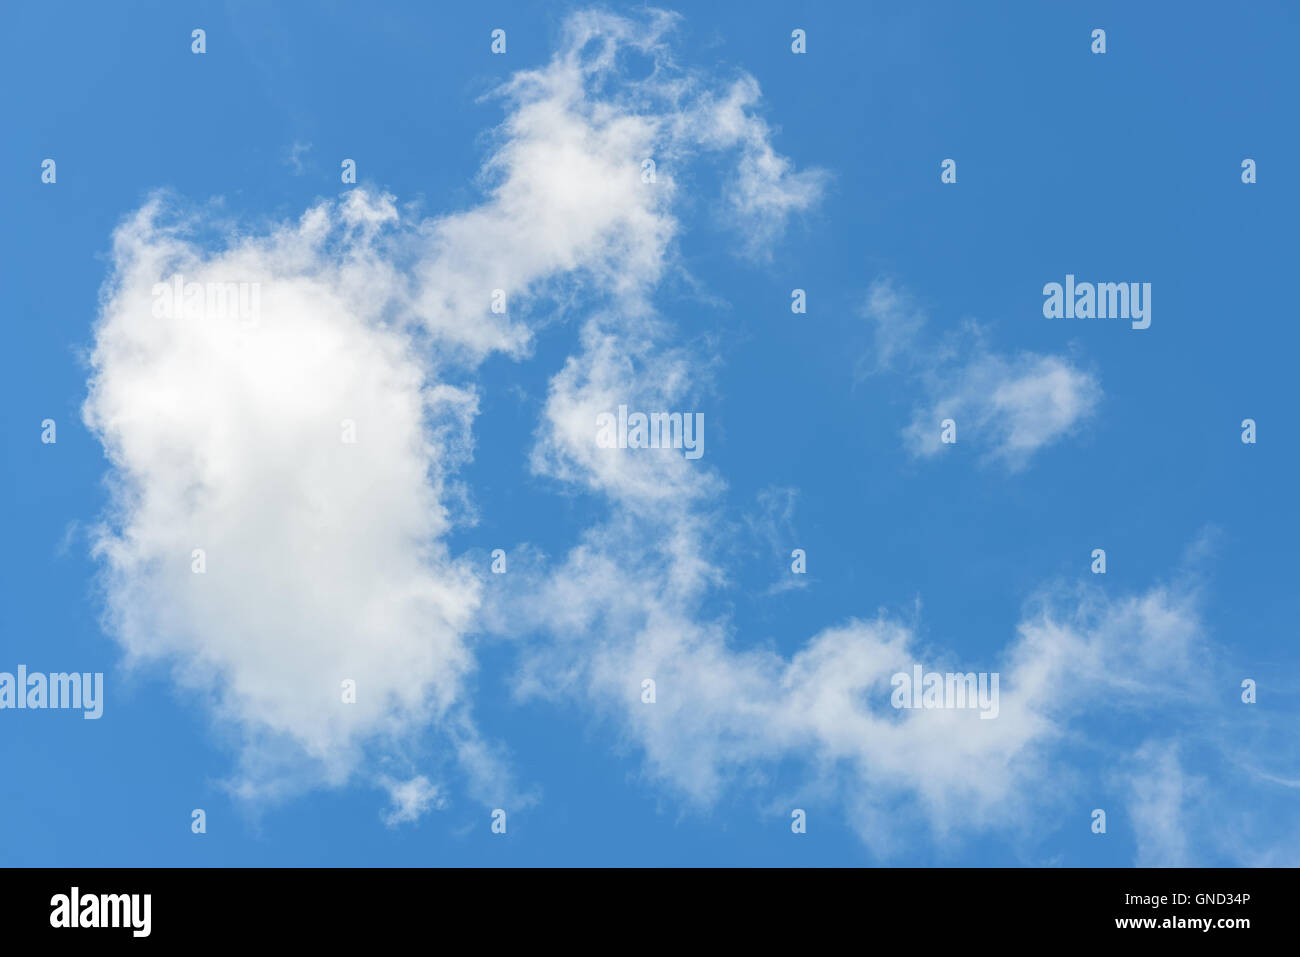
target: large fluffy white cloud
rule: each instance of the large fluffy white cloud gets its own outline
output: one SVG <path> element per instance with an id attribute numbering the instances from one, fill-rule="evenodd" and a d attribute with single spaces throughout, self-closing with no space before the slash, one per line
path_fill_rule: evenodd
<path id="1" fill-rule="evenodd" d="M 468 426 L 476 407 L 475 393 L 433 379 L 408 331 L 389 322 L 388 267 L 377 256 L 377 226 L 395 217 L 390 203 L 359 193 L 309 211 L 299 222 L 212 253 L 165 224 L 165 199 L 157 198 L 119 229 L 114 243 L 115 269 L 97 329 L 85 419 L 101 438 L 113 466 L 114 511 L 99 537 L 111 625 L 132 658 L 170 660 L 183 686 L 210 697 L 220 716 L 235 723 L 267 753 L 294 746 L 331 781 L 346 778 L 366 737 L 428 720 L 452 706 L 471 658 L 463 638 L 479 601 L 479 584 L 439 543 L 450 523 L 444 487 L 450 470 L 469 453 Z M 155 284 L 175 274 L 195 284 L 258 283 L 258 313 L 206 308 L 196 314 L 155 315 Z M 356 682 L 356 703 L 344 703 L 343 681 Z M 247 788 L 266 787 L 251 767 Z"/>

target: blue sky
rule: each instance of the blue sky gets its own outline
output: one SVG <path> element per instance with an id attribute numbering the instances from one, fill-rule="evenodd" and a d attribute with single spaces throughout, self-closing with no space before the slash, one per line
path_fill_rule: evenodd
<path id="1" fill-rule="evenodd" d="M 71 711 L 0 710 L 0 862 L 17 865 L 965 865 L 1296 864 L 1300 859 L 1295 469 L 1292 252 L 1296 12 L 1283 4 L 1183 5 L 751 4 L 678 5 L 672 22 L 637 7 L 276 4 L 45 5 L 11 11 L 1 68 L 8 88 L 2 201 L 9 346 L 4 352 L 0 670 L 104 672 L 107 698 L 98 722 Z M 262 281 L 264 314 L 254 341 L 230 325 L 149 326 L 150 287 L 178 260 L 212 281 Z M 889 675 L 911 668 L 1002 673 L 1003 710 L 996 720 L 889 708 Z M 673 450 L 596 450 L 593 414 L 619 405 L 705 415 L 705 455 L 693 462 Z M 1042 287 L 1065 278 L 1151 283 L 1152 322 L 1044 318 Z M 358 458 L 313 433 L 338 401 L 365 404 Z M 356 707 L 316 699 L 349 668 L 365 668 Z M 201 525 L 221 545 L 204 580 L 188 568 Z M 507 317 L 486 309 L 496 286 L 510 286 Z M 339 182 L 343 158 L 357 161 L 357 185 Z M 1092 549 L 1106 549 L 1106 575 L 1090 573 Z M 791 833 L 791 809 L 807 811 L 807 834 Z M 957 444 L 933 445 L 951 413 Z M 490 573 L 493 548 L 507 551 L 508 572 Z M 806 290 L 807 314 L 791 313 L 791 290 Z M 507 810 L 507 834 L 491 833 L 493 809 Z M 657 680 L 655 704 L 639 699 L 642 678 Z M 314 208 L 325 239 L 297 225 Z"/>

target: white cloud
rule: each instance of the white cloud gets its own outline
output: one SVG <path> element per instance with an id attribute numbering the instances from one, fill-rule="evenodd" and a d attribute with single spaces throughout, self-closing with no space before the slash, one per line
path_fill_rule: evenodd
<path id="1" fill-rule="evenodd" d="M 944 342 L 926 342 L 922 336 L 927 317 L 910 296 L 885 279 L 872 285 L 864 311 L 873 326 L 875 343 L 872 365 L 859 368 L 859 372 L 877 373 L 900 367 L 922 385 L 925 396 L 903 433 L 906 447 L 915 456 L 930 457 L 943 450 L 940 424 L 949 417 L 956 423 L 958 442 L 976 442 L 984 451 L 984 457 L 1015 471 L 1025 468 L 1035 453 L 1069 435 L 1094 414 L 1103 393 L 1097 379 L 1062 356 L 1030 353 L 1000 354 L 990 350 L 979 327 L 971 323 Z"/>
<path id="2" fill-rule="evenodd" d="M 114 511 L 99 536 L 110 624 L 132 660 L 171 660 L 181 686 L 209 697 L 220 715 L 263 744 L 263 756 L 290 741 L 329 781 L 346 778 L 365 738 L 426 722 L 452 706 L 472 660 L 463 639 L 479 602 L 479 583 L 439 542 L 453 521 L 444 502 L 448 474 L 469 452 L 467 429 L 477 404 L 474 393 L 433 379 L 407 333 L 383 321 L 389 300 L 380 293 L 387 267 L 377 261 L 372 224 L 391 218 L 391 206 L 355 192 L 346 202 L 315 207 L 298 223 L 209 254 L 164 225 L 164 202 L 158 198 L 120 228 L 114 240 L 115 270 L 98 323 L 85 417 L 105 446 L 113 468 Z M 159 319 L 153 313 L 153 285 L 176 272 L 195 283 L 258 282 L 261 290 L 258 322 L 231 313 Z M 192 550 L 205 551 L 206 573 L 192 572 Z M 356 682 L 356 704 L 342 702 L 344 680 Z M 356 444 L 344 442 L 344 419 L 355 423 Z"/>
<path id="3" fill-rule="evenodd" d="M 1136 865 L 1144 867 L 1163 866 L 1186 866 L 1192 862 L 1188 844 L 1188 825 L 1186 819 L 1186 806 L 1201 789 L 1203 782 L 1188 777 L 1184 772 L 1176 744 L 1169 742 L 1147 742 L 1132 756 L 1136 767 L 1128 780 L 1130 791 L 1128 809 L 1137 843 Z"/>
<path id="4" fill-rule="evenodd" d="M 889 279 L 881 279 L 872 284 L 863 308 L 864 315 L 871 321 L 874 340 L 874 347 L 870 365 L 859 363 L 859 375 L 888 371 L 901 361 L 916 360 L 915 345 L 927 321 L 925 314 L 905 291 L 901 290 Z"/>
<path id="5" fill-rule="evenodd" d="M 758 84 L 751 76 L 742 76 L 721 97 L 705 96 L 699 110 L 684 113 L 682 122 L 701 143 L 712 149 L 739 148 L 740 154 L 735 174 L 730 178 L 724 193 L 732 221 L 743 230 L 745 254 L 751 257 L 769 258 L 772 243 L 786 227 L 794 214 L 810 210 L 820 199 L 830 179 L 825 171 L 816 169 L 796 171 L 790 160 L 776 152 L 772 145 L 773 130 L 754 112 L 761 98 Z"/>
<path id="6" fill-rule="evenodd" d="M 987 353 L 978 353 L 946 374 L 936 373 L 928 404 L 917 410 L 904 433 L 907 446 L 915 455 L 930 456 L 940 451 L 940 422 L 950 417 L 957 423 L 959 439 L 970 437 L 987 448 L 987 454 L 1014 471 L 1023 468 L 1034 453 L 1064 437 L 1093 413 L 1101 394 L 1095 378 L 1056 356 L 1021 354 L 1010 358 Z"/>
<path id="7" fill-rule="evenodd" d="M 301 157 L 312 149 L 312 144 L 308 142 L 295 141 L 292 145 L 286 152 L 286 157 L 285 161 L 292 169 L 294 175 L 302 175 L 306 168 Z"/>
<path id="8" fill-rule="evenodd" d="M 774 582 L 764 591 L 765 596 L 807 588 L 811 579 L 807 573 L 791 574 L 792 553 L 800 541 L 793 519 L 798 493 L 798 489 L 769 487 L 756 494 L 756 507 L 743 518 L 751 537 L 759 540 L 766 546 L 764 557 L 771 561 L 776 574 Z"/>
<path id="9" fill-rule="evenodd" d="M 1097 709 L 1141 712 L 1195 696 L 1201 679 L 1189 666 L 1203 644 L 1192 597 L 1160 588 L 1121 601 L 1073 595 L 1046 599 L 1021 622 L 1016 639 L 995 659 L 969 660 L 925 644 L 910 625 L 884 616 L 826 627 L 789 658 L 737 639 L 728 620 L 705 618 L 702 608 L 708 578 L 694 572 L 708 567 L 698 550 L 713 518 L 699 511 L 684 517 L 670 511 L 664 532 L 637 545 L 632 531 L 646 526 L 632 519 L 592 529 L 528 604 L 530 622 L 547 622 L 554 644 L 528 653 L 521 693 L 568 702 L 582 696 L 633 739 L 644 752 L 647 774 L 698 807 L 711 806 L 731 787 L 741 787 L 786 761 L 802 764 L 817 798 L 840 805 L 866 842 L 880 853 L 891 852 L 894 837 L 916 824 L 940 834 L 972 827 L 1019 828 L 1054 801 L 1055 747 L 1080 730 Z M 928 670 L 1000 673 L 1000 712 L 995 720 L 983 720 L 975 710 L 900 711 L 892 708 L 890 678 L 920 663 Z M 640 700 L 644 678 L 656 681 L 656 703 Z"/>
<path id="10" fill-rule="evenodd" d="M 634 410 L 696 412 L 703 397 L 698 390 L 705 376 L 694 377 L 692 363 L 684 351 L 661 348 L 652 320 L 634 315 L 630 302 L 617 316 L 599 316 L 587 322 L 580 335 L 582 352 L 568 359 L 551 383 L 531 463 L 537 473 L 581 483 L 589 490 L 611 495 L 625 508 L 658 508 L 688 497 L 708 494 L 722 486 L 719 480 L 674 448 L 647 449 L 634 456 L 597 445 L 597 415 L 614 412 L 621 403 Z M 704 437 L 707 444 L 709 418 L 706 412 Z"/>
<path id="11" fill-rule="evenodd" d="M 386 777 L 379 779 L 390 795 L 391 805 L 383 814 L 383 820 L 387 826 L 392 827 L 415 821 L 430 809 L 441 809 L 444 805 L 439 788 L 431 783 L 427 777 L 419 775 L 405 781 L 401 781 Z"/>
<path id="12" fill-rule="evenodd" d="M 1263 709 L 1237 701 L 1227 704 L 1229 713 L 1217 716 L 1186 706 L 1162 723 L 1168 736 L 1143 741 L 1128 753 L 1115 776 L 1123 802 L 1124 824 L 1132 830 L 1136 846 L 1135 863 L 1140 866 L 1297 866 L 1300 862 L 1300 811 L 1293 792 L 1299 783 L 1292 777 L 1298 764 L 1294 713 L 1288 709 Z M 1236 669 L 1216 661 L 1213 675 L 1234 674 Z M 1272 767 L 1286 770 L 1280 776 L 1255 765 L 1262 758 Z M 1205 698 L 1212 699 L 1217 689 L 1212 684 Z"/>

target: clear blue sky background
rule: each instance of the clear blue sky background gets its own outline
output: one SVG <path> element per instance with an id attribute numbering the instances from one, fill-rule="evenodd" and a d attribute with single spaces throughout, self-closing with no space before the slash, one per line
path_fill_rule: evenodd
<path id="1" fill-rule="evenodd" d="M 795 528 L 811 559 L 811 587 L 761 598 L 789 559 L 759 550 L 730 569 L 736 632 L 790 654 L 816 629 L 883 608 L 907 617 L 919 597 L 925 638 L 974 656 L 1004 647 L 1030 593 L 1046 579 L 1085 579 L 1091 547 L 1108 549 L 1107 588 L 1140 590 L 1168 575 L 1204 528 L 1218 529 L 1204 573 L 1206 626 L 1227 652 L 1222 721 L 1249 720 L 1236 700 L 1240 677 L 1255 676 L 1273 713 L 1300 715 L 1296 641 L 1297 445 L 1295 268 L 1297 16 L 1294 4 L 782 3 L 682 3 L 676 51 L 691 67 L 753 73 L 780 153 L 833 174 L 826 201 L 789 231 L 764 267 L 732 255 L 733 238 L 686 214 L 683 261 L 729 309 L 668 298 L 660 305 L 686 335 L 716 333 L 721 357 L 707 456 L 728 482 L 730 518 L 740 521 L 766 487 L 798 488 Z M 80 423 L 91 332 L 112 229 L 158 186 L 250 216 L 289 217 L 338 190 L 339 159 L 357 158 L 362 180 L 437 213 L 474 204 L 484 133 L 500 121 L 500 103 L 479 98 L 514 71 L 549 59 L 564 8 L 556 4 L 324 3 L 12 4 L 3 15 L 4 148 L 0 152 L 5 348 L 0 351 L 0 669 L 105 671 L 110 692 L 102 721 L 59 712 L 0 712 L 0 863 L 21 865 L 874 864 L 841 815 L 812 807 L 809 834 L 794 840 L 785 817 L 740 794 L 693 814 L 642 778 L 640 756 L 583 711 L 509 699 L 509 648 L 483 648 L 475 708 L 486 734 L 509 743 L 521 779 L 544 795 L 495 839 L 485 810 L 464 799 L 399 830 L 383 826 L 373 789 L 318 790 L 257 814 L 222 791 L 233 753 L 197 705 L 176 695 L 162 670 L 128 676 L 100 622 L 102 607 L 84 531 L 105 506 L 103 449 Z M 998 352 L 1069 350 L 1105 389 L 1096 417 L 1017 474 L 979 466 L 972 450 L 940 465 L 903 456 L 899 437 L 914 400 L 897 378 L 855 380 L 854 365 L 872 346 L 860 309 L 871 282 L 886 275 L 904 284 L 927 309 L 936 332 L 978 318 Z M 488 361 L 477 456 L 465 470 L 482 522 L 453 536 L 454 553 L 525 540 L 562 553 L 592 503 L 560 497 L 528 474 L 526 453 L 547 379 L 574 345 L 573 324 L 548 326 L 529 362 Z M 936 843 L 917 833 L 902 861 L 917 864 L 1132 864 L 1135 840 L 1120 815 L 1103 841 L 1087 832 L 1087 811 L 1108 804 L 1106 753 L 1082 754 L 1091 789 L 1066 802 L 1078 815 L 1019 843 L 972 834 Z M 1141 334 L 1120 323 L 1050 323 L 1041 316 L 1041 286 L 1066 274 L 1153 283 L 1154 324 Z M 808 289 L 808 316 L 790 315 L 789 289 Z M 508 29 L 509 54 L 489 55 L 489 32 Z M 940 185 L 939 162 L 958 159 L 959 185 Z M 208 835 L 190 834 L 192 807 L 208 810 Z M 809 55 L 789 53 L 792 28 L 808 31 Z M 39 422 L 58 419 L 58 445 L 41 445 Z M 1109 53 L 1088 52 L 1093 27 L 1107 29 Z M 1239 422 L 1257 419 L 1259 444 L 1241 444 Z M 207 29 L 207 55 L 189 53 L 192 28 Z M 58 184 L 40 183 L 42 158 L 57 158 Z M 1240 161 L 1257 159 L 1259 183 L 1241 184 Z M 287 159 L 294 142 L 311 143 L 298 173 Z M 1190 755 L 1189 772 L 1219 774 Z"/>

